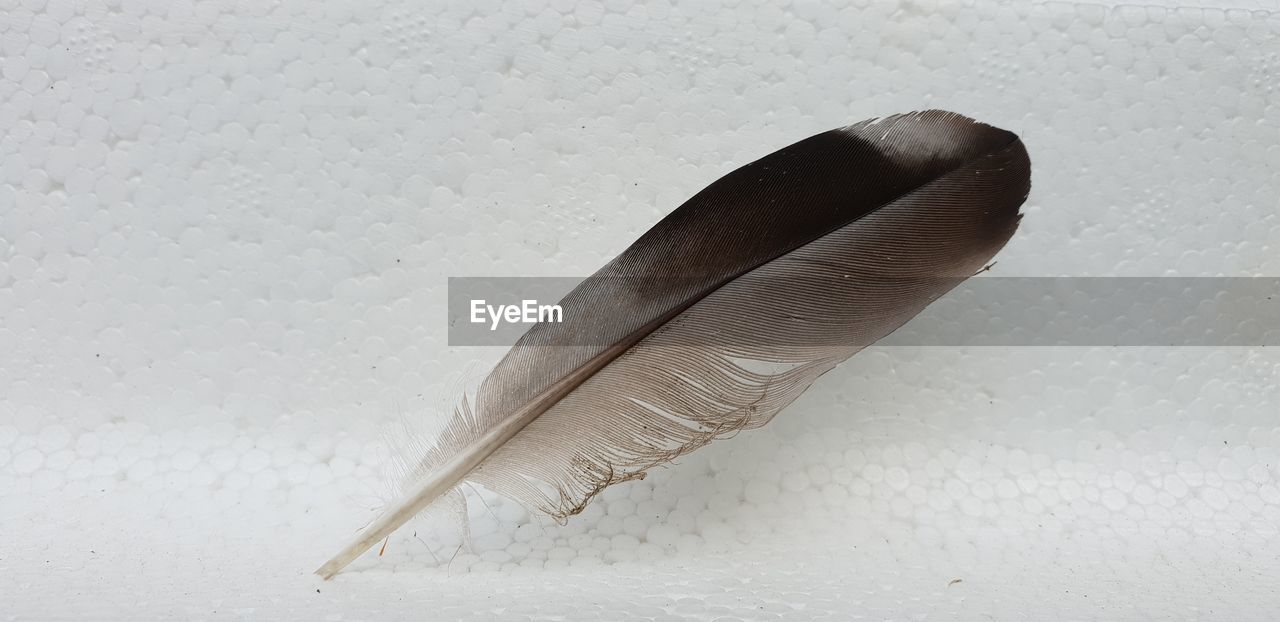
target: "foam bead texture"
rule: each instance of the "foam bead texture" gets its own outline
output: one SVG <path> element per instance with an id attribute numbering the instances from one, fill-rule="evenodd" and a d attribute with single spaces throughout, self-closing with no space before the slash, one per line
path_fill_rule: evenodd
<path id="1" fill-rule="evenodd" d="M 616 486 L 562 527 L 482 492 L 470 492 L 470 547 L 451 516 L 427 515 L 326 584 L 310 573 L 369 520 L 386 493 L 387 431 L 403 424 L 429 428 L 502 351 L 445 344 L 446 276 L 587 275 L 695 191 L 729 170 L 805 136 L 866 118 L 928 107 L 949 108 L 1020 133 L 1034 160 L 1034 188 L 1022 226 L 992 272 L 1003 275 L 1279 276 L 1280 24 L 1274 1 L 1237 9 L 1055 3 L 815 2 L 457 2 L 146 2 L 139 0 L 0 0 L 0 618 L 621 620 L 1086 619 L 1264 619 L 1275 612 L 1280 561 L 1280 353 L 1273 348 L 870 348 L 829 374 L 766 428 L 719 442 L 639 481 Z"/>

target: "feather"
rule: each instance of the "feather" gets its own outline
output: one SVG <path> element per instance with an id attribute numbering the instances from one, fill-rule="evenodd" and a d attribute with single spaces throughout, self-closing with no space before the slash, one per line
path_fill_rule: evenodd
<path id="1" fill-rule="evenodd" d="M 930 302 L 981 268 L 1015 232 L 1030 185 L 1030 163 L 1018 136 L 954 113 L 930 110 L 863 122 L 812 136 L 726 174 L 680 206 L 562 300 L 563 321 L 533 325 L 481 383 L 472 402 L 462 399 L 438 440 L 412 472 L 412 485 L 346 548 L 316 572 L 328 578 L 440 497 L 464 482 L 477 483 L 564 521 L 610 484 L 643 477 L 647 471 L 724 435 L 765 424 L 827 370 L 904 324 Z"/>

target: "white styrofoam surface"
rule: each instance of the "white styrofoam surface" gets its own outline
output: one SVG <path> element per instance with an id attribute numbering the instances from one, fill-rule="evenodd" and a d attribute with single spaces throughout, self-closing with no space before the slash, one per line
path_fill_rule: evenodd
<path id="1" fill-rule="evenodd" d="M 1020 133 L 1032 156 L 1034 187 L 1022 226 L 993 271 L 1005 275 L 1279 276 L 1280 18 L 1267 11 L 1074 4 L 737 2 L 718 4 L 221 2 L 5 0 L 0 8 L 0 618 L 491 619 L 1266 619 L 1280 604 L 1274 578 L 1280 570 L 1280 354 L 1273 348 L 871 348 L 829 374 L 767 428 L 718 443 L 643 481 L 618 486 L 562 528 L 486 495 L 472 495 L 471 548 L 462 550 L 450 516 L 428 516 L 327 584 L 309 573 L 362 525 L 385 494 L 386 430 L 429 426 L 502 352 L 445 345 L 444 290 L 447 275 L 586 275 L 693 192 L 732 168 L 805 136 L 867 117 L 929 107 L 949 108 Z"/>

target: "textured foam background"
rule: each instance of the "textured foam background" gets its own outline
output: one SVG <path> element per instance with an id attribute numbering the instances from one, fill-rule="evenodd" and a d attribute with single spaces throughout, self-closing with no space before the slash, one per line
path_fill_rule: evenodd
<path id="1" fill-rule="evenodd" d="M 1265 619 L 1280 606 L 1279 352 L 1272 348 L 871 348 L 829 374 L 767 428 L 718 443 L 643 481 L 617 486 L 563 527 L 484 494 L 471 494 L 472 547 L 463 549 L 452 516 L 426 516 L 327 584 L 309 573 L 361 526 L 385 494 L 386 429 L 427 428 L 502 352 L 445 345 L 446 276 L 586 275 L 689 195 L 728 170 L 810 134 L 873 116 L 928 107 L 950 108 L 1020 133 L 1034 160 L 1034 188 L 1022 227 L 993 270 L 1000 275 L 1280 276 L 1280 104 L 1280 5 L 1261 0 L 1238 10 L 1080 4 L 865 2 L 847 8 L 813 1 L 701 3 L 415 2 L 0 0 L 0 619 L 100 618 L 809 620 L 998 618 Z"/>

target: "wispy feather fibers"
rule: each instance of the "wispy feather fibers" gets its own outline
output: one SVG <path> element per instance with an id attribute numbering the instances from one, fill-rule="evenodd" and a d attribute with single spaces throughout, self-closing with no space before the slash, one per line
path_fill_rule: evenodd
<path id="1" fill-rule="evenodd" d="M 578 512 L 606 486 L 631 479 L 726 434 L 765 424 L 820 376 L 859 350 L 896 329 L 957 283 L 980 269 L 1014 234 L 1030 184 L 1030 163 L 1016 135 L 950 112 L 932 110 L 867 121 L 807 138 L 729 173 L 689 199 L 563 299 L 564 322 L 535 324 L 483 380 L 472 404 L 464 398 L 434 446 L 415 468 L 407 494 L 388 508 L 348 546 L 316 572 L 327 579 L 445 493 L 465 481 L 480 484 L 562 520 Z"/>

